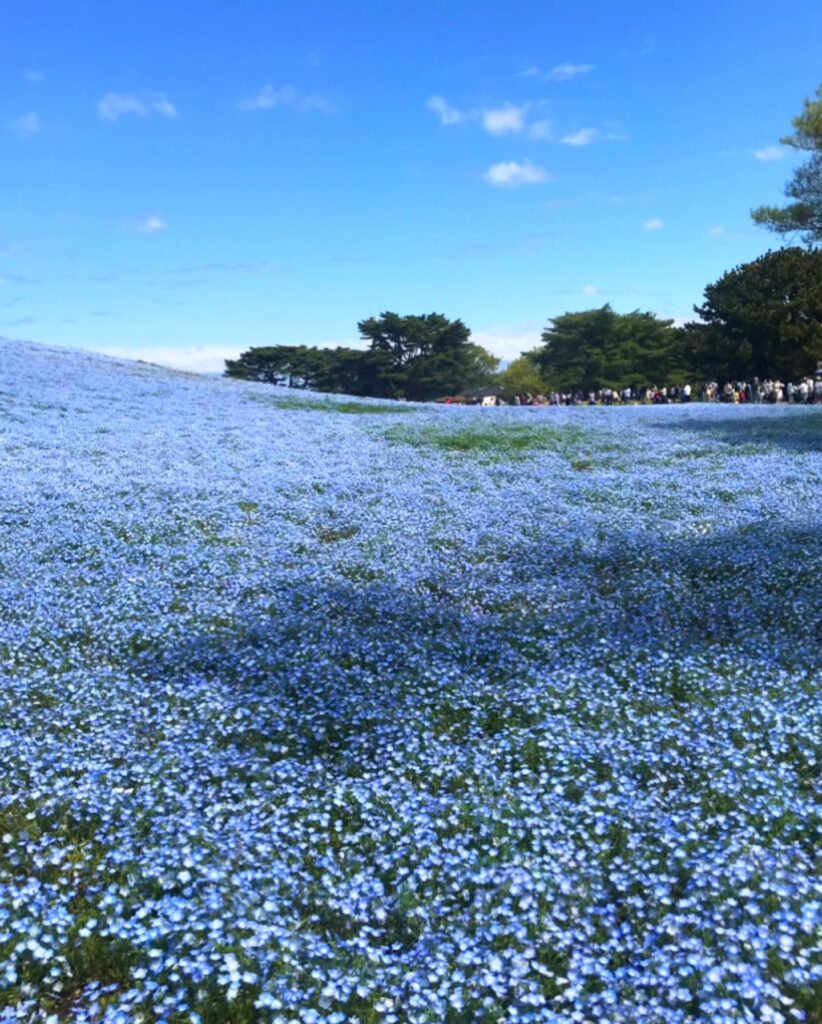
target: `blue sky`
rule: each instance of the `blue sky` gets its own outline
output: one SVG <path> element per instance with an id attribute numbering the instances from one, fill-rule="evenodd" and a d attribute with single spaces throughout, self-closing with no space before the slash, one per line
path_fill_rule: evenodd
<path id="1" fill-rule="evenodd" d="M 465 320 L 477 340 L 507 359 L 534 344 L 551 316 L 608 302 L 620 311 L 641 308 L 684 320 L 710 280 L 780 243 L 748 219 L 751 207 L 778 200 L 796 157 L 777 143 L 822 78 L 822 4 L 757 0 L 503 2 L 329 2 L 74 2 L 70 0 L 0 0 L 0 334 L 208 369 L 252 344 L 356 344 L 356 321 L 388 309 L 403 313 L 439 312 Z"/>

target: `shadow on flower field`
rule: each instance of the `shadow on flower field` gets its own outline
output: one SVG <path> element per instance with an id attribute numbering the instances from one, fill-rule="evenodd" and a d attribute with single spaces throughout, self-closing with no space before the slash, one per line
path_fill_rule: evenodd
<path id="1" fill-rule="evenodd" d="M 654 429 L 677 432 L 685 430 L 736 448 L 781 450 L 797 453 L 822 453 L 822 408 L 754 407 L 758 414 L 753 420 L 747 408 L 731 408 L 724 414 L 717 409 L 711 410 L 716 414 L 706 418 L 684 417 L 659 418 L 654 423 Z"/>
<path id="2" fill-rule="evenodd" d="M 815 412 L 694 408 L 419 411 L 398 426 L 365 414 L 276 407 L 263 387 L 187 376 L 14 344 L 2 350 L 7 391 L 0 431 L 4 469 L 0 543 L 0 1020 L 5 1024 L 127 1024 L 139 1020 L 210 1024 L 384 1024 L 570 1024 L 582 1020 L 679 1024 L 820 1019 L 818 868 L 822 542 Z"/>

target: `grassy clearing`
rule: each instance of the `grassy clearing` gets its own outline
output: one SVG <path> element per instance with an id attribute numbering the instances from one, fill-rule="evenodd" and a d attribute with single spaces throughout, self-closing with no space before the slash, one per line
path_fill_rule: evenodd
<path id="1" fill-rule="evenodd" d="M 398 403 L 391 405 L 375 402 L 350 400 L 346 401 L 336 401 L 318 398 L 283 397 L 259 395 L 250 395 L 250 400 L 284 410 L 316 411 L 354 415 L 393 415 L 414 413 L 419 410 L 416 406 Z"/>
<path id="2" fill-rule="evenodd" d="M 421 427 L 401 426 L 390 428 L 384 435 L 389 442 L 408 445 L 418 449 L 430 449 L 503 459 L 521 457 L 527 453 L 535 451 L 552 451 L 567 454 L 578 449 L 579 443 L 589 435 L 580 427 L 503 423 L 495 422 L 463 425 L 455 429 L 432 424 Z"/>

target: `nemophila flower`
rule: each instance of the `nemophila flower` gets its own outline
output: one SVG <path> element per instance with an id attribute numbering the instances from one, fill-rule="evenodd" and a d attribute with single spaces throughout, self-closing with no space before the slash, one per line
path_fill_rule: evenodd
<path id="1" fill-rule="evenodd" d="M 809 409 L 699 407 L 632 409 L 475 410 L 426 408 L 395 418 L 283 406 L 280 389 L 183 375 L 87 355 L 2 342 L 0 412 L 0 1006 L 0 1020 L 44 1024 L 70 993 L 73 1024 L 237 1018 L 264 1021 L 513 1021 L 669 1024 L 802 1020 L 820 977 L 815 768 L 820 732 L 818 641 L 822 554 L 817 413 Z M 442 438 L 492 424 L 502 440 L 526 418 L 544 433 L 531 451 L 452 451 Z"/>

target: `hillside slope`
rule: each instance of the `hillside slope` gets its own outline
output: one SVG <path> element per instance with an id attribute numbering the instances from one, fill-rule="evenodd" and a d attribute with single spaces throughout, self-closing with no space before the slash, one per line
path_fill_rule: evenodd
<path id="1" fill-rule="evenodd" d="M 772 408 L 502 409 L 417 408 L 335 400 L 19 343 L 0 343 L 0 1021 L 387 1022 L 772 1021 L 819 1018 L 818 752 L 822 568 L 820 411 Z"/>

